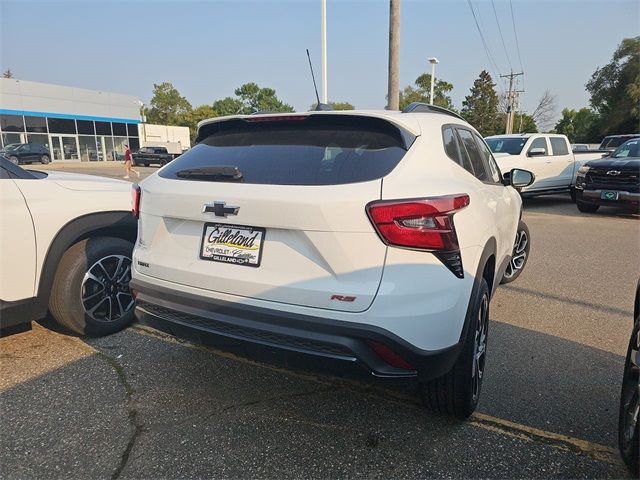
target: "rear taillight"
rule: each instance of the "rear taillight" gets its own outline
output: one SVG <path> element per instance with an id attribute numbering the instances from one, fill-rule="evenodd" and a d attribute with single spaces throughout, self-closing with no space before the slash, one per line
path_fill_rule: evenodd
<path id="1" fill-rule="evenodd" d="M 139 218 L 139 210 L 141 195 L 141 189 L 139 185 L 133 183 L 131 190 L 132 211 L 132 215 L 137 219 Z"/>
<path id="2" fill-rule="evenodd" d="M 463 271 L 458 242 L 453 219 L 453 214 L 469 205 L 470 199 L 467 194 L 459 194 L 419 199 L 386 201 L 375 201 L 368 204 L 366 208 L 368 215 L 380 238 L 388 245 L 433 252 L 458 278 L 463 278 Z"/>

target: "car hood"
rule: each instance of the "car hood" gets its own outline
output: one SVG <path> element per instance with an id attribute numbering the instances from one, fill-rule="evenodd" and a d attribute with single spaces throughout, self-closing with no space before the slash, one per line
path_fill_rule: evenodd
<path id="1" fill-rule="evenodd" d="M 128 192 L 131 188 L 131 183 L 121 180 L 99 176 L 55 171 L 46 171 L 47 177 L 47 181 L 52 181 L 64 188 L 71 190 L 86 191 L 123 191 Z"/>
<path id="2" fill-rule="evenodd" d="M 612 158 L 608 158 L 596 160 L 592 160 L 585 163 L 585 165 L 595 169 L 614 169 L 622 171 L 631 170 L 636 171 L 640 170 L 640 158 L 635 157 L 631 158 L 620 158 L 616 159 Z"/>

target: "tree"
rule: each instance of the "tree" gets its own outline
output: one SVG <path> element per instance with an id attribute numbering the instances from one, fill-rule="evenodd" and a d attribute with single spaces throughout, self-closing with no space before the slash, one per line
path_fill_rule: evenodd
<path id="1" fill-rule="evenodd" d="M 538 127 L 542 131 L 548 131 L 555 116 L 556 108 L 556 97 L 549 90 L 545 90 L 543 94 L 540 98 L 536 107 L 532 113 L 531 116 Z"/>
<path id="2" fill-rule="evenodd" d="M 538 129 L 535 121 L 532 116 L 527 114 L 523 112 L 519 112 L 514 115 L 513 129 L 514 133 L 537 133 Z M 506 115 L 503 121 L 501 121 L 501 124 L 506 124 Z"/>
<path id="3" fill-rule="evenodd" d="M 640 37 L 624 38 L 616 50 L 610 63 L 594 72 L 586 87 L 591 96 L 590 103 L 593 109 L 600 115 L 595 130 L 599 137 L 617 133 L 631 133 L 637 131 L 640 120 Z"/>
<path id="4" fill-rule="evenodd" d="M 294 112 L 293 107 L 283 102 L 277 98 L 275 90 L 271 88 L 261 88 L 256 83 L 250 82 L 239 87 L 235 90 L 235 94 L 242 105 L 241 114 L 250 114 L 261 111 L 276 112 Z"/>
<path id="5" fill-rule="evenodd" d="M 157 123 L 165 125 L 180 125 L 183 118 L 192 108 L 191 105 L 185 97 L 181 96 L 177 89 L 170 82 L 164 82 L 160 84 L 154 84 L 153 95 L 150 104 L 150 108 L 145 111 L 148 123 Z"/>
<path id="6" fill-rule="evenodd" d="M 12 69 L 7 69 L 7 70 L 3 72 L 3 78 L 10 79 L 10 78 L 14 78 L 14 76 L 11 70 Z"/>
<path id="7" fill-rule="evenodd" d="M 348 102 L 335 102 L 331 101 L 328 103 L 332 108 L 332 109 L 336 111 L 345 110 L 354 110 L 355 108 L 353 105 Z M 310 106 L 309 110 L 312 111 L 317 107 L 317 103 L 315 102 Z"/>
<path id="8" fill-rule="evenodd" d="M 241 113 L 243 109 L 244 105 L 240 100 L 230 97 L 226 97 L 223 99 L 214 101 L 212 106 L 215 111 L 221 116 L 235 115 Z"/>
<path id="9" fill-rule="evenodd" d="M 201 121 L 218 116 L 217 111 L 209 105 L 202 105 L 185 113 L 180 120 L 180 125 L 189 126 L 192 143 L 197 135 L 197 124 Z"/>
<path id="10" fill-rule="evenodd" d="M 415 102 L 430 103 L 430 93 L 431 75 L 426 72 L 417 77 L 414 83 L 415 86 L 406 86 L 400 93 L 400 110 L 404 109 L 409 104 Z M 453 85 L 445 81 L 436 78 L 434 85 L 434 105 L 454 110 L 449 92 L 453 91 Z"/>
<path id="11" fill-rule="evenodd" d="M 498 108 L 499 100 L 495 90 L 495 85 L 490 75 L 487 71 L 483 70 L 475 81 L 470 91 L 470 94 L 465 97 L 461 113 L 463 117 L 477 129 L 484 136 L 492 135 L 504 132 Z"/>
<path id="12" fill-rule="evenodd" d="M 594 129 L 598 120 L 598 114 L 587 108 L 583 108 L 577 111 L 573 109 L 566 108 L 562 110 L 562 118 L 556 124 L 553 132 L 567 135 L 571 143 L 594 143 L 598 141 L 598 136 Z"/>

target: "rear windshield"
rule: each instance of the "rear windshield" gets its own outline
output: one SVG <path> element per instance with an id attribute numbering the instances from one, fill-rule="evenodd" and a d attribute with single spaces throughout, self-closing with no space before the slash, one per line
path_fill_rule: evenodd
<path id="1" fill-rule="evenodd" d="M 602 142 L 599 148 L 609 148 L 609 149 L 617 147 L 621 145 L 625 142 L 629 140 L 637 137 L 633 135 L 622 135 L 618 136 L 605 137 Z"/>
<path id="2" fill-rule="evenodd" d="M 493 153 L 507 153 L 511 155 L 519 155 L 527 141 L 527 137 L 503 137 L 501 138 L 486 138 L 485 141 Z"/>
<path id="3" fill-rule="evenodd" d="M 232 120 L 204 125 L 199 132 L 199 143 L 158 172 L 161 177 L 175 179 L 215 181 L 236 181 L 255 184 L 292 185 L 329 185 L 355 183 L 382 178 L 396 167 L 415 138 L 387 121 L 373 117 L 338 115 L 310 115 L 267 121 L 266 117 Z M 224 176 L 188 174 L 198 170 L 215 171 L 234 171 L 236 175 Z"/>

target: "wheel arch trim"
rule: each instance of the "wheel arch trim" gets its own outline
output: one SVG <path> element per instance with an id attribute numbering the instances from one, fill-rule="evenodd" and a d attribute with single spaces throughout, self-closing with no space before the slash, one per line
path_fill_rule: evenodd
<path id="1" fill-rule="evenodd" d="M 463 342 L 466 337 L 470 318 L 473 299 L 480 285 L 480 281 L 484 278 L 483 275 L 484 270 L 491 256 L 496 257 L 497 243 L 494 237 L 490 237 L 485 244 L 479 259 L 476 269 L 474 280 L 468 305 L 466 312 L 463 326 L 460 337 L 459 342 Z M 490 292 L 490 297 L 492 297 L 498 284 L 500 279 L 499 274 L 501 267 L 494 263 L 494 275 L 492 285 L 488 285 Z"/>

